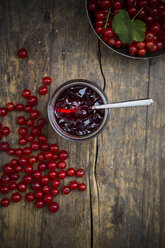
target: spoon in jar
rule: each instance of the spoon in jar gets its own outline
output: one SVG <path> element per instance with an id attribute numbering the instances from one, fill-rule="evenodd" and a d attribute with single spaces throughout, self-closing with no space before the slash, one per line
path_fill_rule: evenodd
<path id="1" fill-rule="evenodd" d="M 153 100 L 151 99 L 140 99 L 142 100 L 137 100 L 127 101 L 123 102 L 115 103 L 100 105 L 96 105 L 91 107 L 93 109 L 108 109 L 117 108 L 132 107 L 144 106 L 148 106 L 153 104 Z"/>

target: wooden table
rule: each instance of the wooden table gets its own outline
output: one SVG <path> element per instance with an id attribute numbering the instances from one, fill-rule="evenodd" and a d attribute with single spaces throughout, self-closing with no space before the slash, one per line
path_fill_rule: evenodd
<path id="1" fill-rule="evenodd" d="M 144 107 L 112 110 L 109 122 L 102 134 L 90 141 L 81 143 L 71 143 L 59 137 L 52 129 L 48 121 L 44 131 L 48 135 L 50 143 L 57 143 L 61 148 L 69 151 L 68 167 L 84 168 L 86 172 L 85 178 L 78 180 L 87 184 L 87 191 L 82 193 L 77 191 L 65 196 L 61 194 L 57 196 L 56 200 L 60 206 L 58 213 L 53 214 L 49 212 L 47 208 L 37 209 L 33 203 L 29 204 L 23 200 L 17 204 L 11 203 L 8 208 L 1 208 L 0 217 L 0 248 L 80 248 L 165 248 L 165 242 L 165 154 L 165 81 L 164 56 L 150 61 L 141 61 L 129 59 L 115 54 L 99 43 L 89 24 L 87 19 L 83 0 L 46 0 L 31 0 L 27 1 L 15 0 L 0 0 L 0 74 L 1 92 L 0 105 L 4 106 L 9 101 L 22 102 L 21 91 L 28 87 L 35 95 L 44 75 L 51 76 L 53 80 L 49 95 L 40 97 L 40 103 L 38 107 L 43 117 L 47 118 L 46 108 L 49 97 L 57 86 L 70 79 L 79 78 L 98 80 L 108 96 L 111 102 L 150 97 L 154 100 L 154 105 L 148 108 Z M 14 148 L 18 147 L 16 118 L 18 114 L 16 112 L 3 119 L 3 124 L 11 127 L 12 131 L 10 137 L 6 138 Z M 22 61 L 16 56 L 17 50 L 24 46 L 29 52 L 29 57 Z M 1 153 L 1 166 L 12 158 Z M 66 179 L 66 184 L 72 179 Z"/>

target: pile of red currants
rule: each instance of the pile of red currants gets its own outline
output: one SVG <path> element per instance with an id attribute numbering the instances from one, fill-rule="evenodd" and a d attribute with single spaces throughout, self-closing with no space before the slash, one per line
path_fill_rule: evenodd
<path id="1" fill-rule="evenodd" d="M 90 13 L 92 17 L 93 23 L 94 28 L 97 34 L 101 37 L 103 41 L 107 43 L 109 46 L 117 48 L 121 47 L 125 47 L 130 55 L 137 56 L 143 56 L 147 54 L 147 53 L 151 53 L 162 49 L 164 45 L 165 35 L 165 4 L 163 0 L 88 0 L 88 4 L 87 6 Z M 115 16 L 122 8 L 129 13 L 130 20 L 136 17 L 137 19 L 142 20 L 145 24 L 145 37 L 143 41 L 134 41 L 130 44 L 123 44 L 122 42 L 112 28 L 113 20 Z"/>
<path id="2" fill-rule="evenodd" d="M 35 201 L 35 205 L 37 208 L 41 208 L 46 204 L 48 205 L 48 209 L 52 212 L 58 211 L 59 207 L 58 203 L 53 200 L 60 192 L 63 194 L 69 194 L 71 190 L 79 189 L 80 191 L 84 191 L 87 186 L 83 183 L 79 183 L 75 180 L 71 181 L 68 185 L 62 187 L 61 182 L 65 177 L 72 177 L 76 176 L 78 178 L 84 176 L 85 173 L 83 169 L 68 168 L 66 171 L 66 159 L 68 158 L 68 154 L 66 150 L 59 150 L 58 144 L 49 144 L 47 140 L 47 136 L 42 133 L 42 128 L 45 124 L 46 120 L 40 117 L 40 113 L 35 107 L 38 102 L 38 97 L 30 94 L 32 93 L 29 89 L 22 90 L 22 97 L 26 99 L 27 103 L 25 104 L 21 103 L 15 104 L 11 102 L 7 103 L 5 107 L 0 107 L 0 117 L 3 118 L 8 114 L 14 110 L 22 114 L 17 117 L 17 123 L 19 126 L 18 132 L 19 138 L 18 140 L 19 148 L 11 148 L 8 142 L 4 141 L 0 143 L 0 152 L 7 152 L 9 156 L 15 156 L 10 161 L 3 166 L 3 173 L 0 178 L 0 193 L 5 195 L 11 192 L 10 197 L 1 198 L 1 206 L 7 207 L 11 202 L 19 202 L 22 198 L 22 194 L 24 194 L 25 199 L 29 202 Z M 48 91 L 47 85 L 51 85 L 51 78 L 46 76 L 43 80 L 43 86 L 39 87 L 38 93 L 42 95 L 46 94 Z M 9 135 L 10 131 L 10 128 L 6 126 L 2 126 L 0 122 L 0 140 Z M 29 193 L 27 191 L 29 187 Z"/>

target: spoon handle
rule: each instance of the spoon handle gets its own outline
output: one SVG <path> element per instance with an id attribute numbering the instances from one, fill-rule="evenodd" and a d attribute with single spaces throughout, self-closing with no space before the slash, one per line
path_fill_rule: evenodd
<path id="1" fill-rule="evenodd" d="M 116 108 L 131 107 L 146 106 L 152 105 L 153 101 L 152 99 L 140 99 L 142 100 L 137 100 L 122 102 L 109 104 L 94 106 L 93 105 L 92 109 L 105 109 L 109 108 L 107 109 Z"/>

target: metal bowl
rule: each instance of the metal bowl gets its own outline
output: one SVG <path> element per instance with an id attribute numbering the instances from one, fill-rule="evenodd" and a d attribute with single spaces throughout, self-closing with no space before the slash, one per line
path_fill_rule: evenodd
<path id="1" fill-rule="evenodd" d="M 93 22 L 94 24 L 94 18 L 93 14 L 88 11 L 87 4 L 88 0 L 85 0 L 86 13 L 90 24 L 95 34 L 102 43 L 107 47 L 114 52 L 119 54 L 128 58 L 137 59 L 141 59 L 139 60 L 144 59 L 142 60 L 152 59 L 160 56 L 164 54 L 165 54 L 165 45 L 162 50 L 147 54 L 147 55 L 141 57 L 135 56 L 133 56 L 129 55 L 128 51 L 127 49 L 123 47 L 119 48 L 114 48 L 110 46 L 102 40 L 102 39 L 96 32 L 94 28 Z"/>

